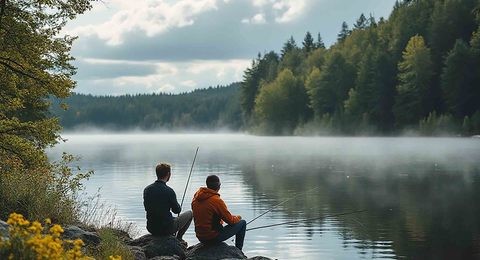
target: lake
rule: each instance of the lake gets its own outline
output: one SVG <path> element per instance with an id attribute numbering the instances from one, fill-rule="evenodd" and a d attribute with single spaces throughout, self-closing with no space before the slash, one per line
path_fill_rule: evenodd
<path id="1" fill-rule="evenodd" d="M 250 257 L 258 255 L 281 259 L 370 259 L 374 258 L 441 259 L 480 259 L 480 138 L 350 138 L 328 137 L 262 137 L 238 134 L 148 134 L 142 133 L 120 134 L 93 133 L 89 134 L 65 134 L 61 136 L 69 140 L 48 151 L 50 158 L 55 160 L 63 151 L 81 156 L 79 164 L 83 170 L 93 169 L 96 173 L 85 183 L 88 194 L 95 194 L 99 188 L 102 199 L 116 208 L 118 217 L 136 224 L 139 236 L 146 233 L 142 194 L 144 187 L 156 180 L 154 169 L 158 161 L 172 164 L 172 176 L 169 184 L 176 192 L 180 204 L 196 148 L 200 147 L 183 207 L 189 210 L 192 197 L 199 186 L 205 186 L 205 177 L 215 173 L 222 180 L 221 196 L 233 214 L 238 214 L 248 221 L 275 206 L 273 210 L 251 223 L 248 228 L 299 220 L 301 222 L 248 231 L 243 252 Z M 185 237 L 190 246 L 197 243 L 192 224 Z"/>

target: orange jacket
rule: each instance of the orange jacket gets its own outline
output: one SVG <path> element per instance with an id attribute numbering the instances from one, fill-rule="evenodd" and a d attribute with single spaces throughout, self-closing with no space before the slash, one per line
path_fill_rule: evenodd
<path id="1" fill-rule="evenodd" d="M 210 240 L 217 237 L 224 221 L 228 224 L 234 224 L 240 221 L 241 217 L 232 215 L 229 211 L 224 201 L 220 198 L 220 194 L 213 190 L 202 186 L 195 194 L 191 204 L 194 218 L 196 236 L 201 241 Z"/>

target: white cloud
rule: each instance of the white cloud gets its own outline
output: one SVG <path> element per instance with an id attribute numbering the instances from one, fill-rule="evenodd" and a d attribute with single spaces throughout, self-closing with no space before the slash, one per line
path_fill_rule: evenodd
<path id="1" fill-rule="evenodd" d="M 94 70 L 96 65 L 114 64 L 117 66 L 123 64 L 129 68 L 133 65 L 143 66 L 148 65 L 152 66 L 156 68 L 152 73 L 143 75 L 133 75 L 126 76 L 121 73 L 116 76 L 90 80 L 82 80 L 82 84 L 77 87 L 75 91 L 79 93 L 92 93 L 95 89 L 95 94 L 102 94 L 129 93 L 127 94 L 161 92 L 176 93 L 187 92 L 199 87 L 206 87 L 220 85 L 226 85 L 241 80 L 245 69 L 250 66 L 251 60 L 196 60 L 185 62 L 142 61 L 107 60 L 97 59 L 84 59 L 84 62 Z"/>
<path id="2" fill-rule="evenodd" d="M 263 13 L 259 13 L 255 15 L 252 18 L 248 19 L 249 18 L 242 19 L 241 23 L 254 24 L 265 24 L 266 22 L 265 14 Z"/>
<path id="3" fill-rule="evenodd" d="M 267 5 L 273 1 L 271 0 L 252 0 L 252 2 L 253 6 L 257 7 L 261 7 Z"/>
<path id="4" fill-rule="evenodd" d="M 165 0 L 137 1 L 125 0 L 112 0 L 109 4 L 111 8 L 116 9 L 116 11 L 109 20 L 99 24 L 89 24 L 76 27 L 67 31 L 68 34 L 86 36 L 95 35 L 101 39 L 106 41 L 108 45 L 117 45 L 122 44 L 126 33 L 132 32 L 138 30 L 143 31 L 147 36 L 151 37 L 167 31 L 173 28 L 178 27 L 190 26 L 194 23 L 197 16 L 208 11 L 217 10 L 217 0 L 181 0 L 170 3 Z"/>
<path id="5" fill-rule="evenodd" d="M 276 1 L 273 5 L 273 9 L 278 11 L 279 13 L 277 17 L 275 19 L 276 22 L 281 23 L 286 23 L 291 21 L 297 18 L 298 17 L 306 10 L 307 2 L 306 0 L 279 0 L 281 1 Z"/>
<path id="6" fill-rule="evenodd" d="M 158 88 L 153 92 L 158 93 L 169 93 L 174 91 L 175 89 L 176 88 L 172 85 L 168 83 L 166 84 L 165 84 Z"/>
<path id="7" fill-rule="evenodd" d="M 241 20 L 242 23 L 255 24 L 261 24 L 266 23 L 265 12 L 271 12 L 274 18 L 275 22 L 280 23 L 287 23 L 292 21 L 299 17 L 303 14 L 306 9 L 309 0 L 252 0 L 251 4 L 262 12 L 256 14 L 251 18 L 246 18 Z"/>
<path id="8" fill-rule="evenodd" d="M 93 58 L 86 58 L 78 57 L 75 59 L 84 61 L 86 63 L 94 65 L 97 64 L 116 65 L 120 64 L 135 65 L 153 65 L 154 63 L 147 61 L 142 61 L 122 60 L 103 59 Z"/>
<path id="9" fill-rule="evenodd" d="M 188 87 L 193 88 L 197 86 L 197 83 L 195 81 L 191 80 L 188 80 L 180 82 L 181 85 Z"/>

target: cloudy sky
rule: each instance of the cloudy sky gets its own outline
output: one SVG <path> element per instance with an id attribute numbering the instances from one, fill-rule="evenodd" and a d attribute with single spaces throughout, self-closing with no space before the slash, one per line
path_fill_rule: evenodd
<path id="1" fill-rule="evenodd" d="M 65 29 L 66 34 L 79 36 L 72 49 L 72 53 L 76 58 L 74 65 L 79 69 L 75 78 L 78 84 L 74 92 L 98 95 L 113 95 L 162 92 L 173 93 L 187 92 L 197 88 L 228 84 L 242 79 L 243 73 L 257 54 L 273 50 L 278 52 L 286 40 L 292 35 L 300 46 L 306 32 L 310 31 L 315 38 L 320 32 L 327 47 L 334 42 L 344 20 L 351 26 L 362 13 L 371 14 L 376 18 L 383 17 L 387 19 L 396 0 L 135 0 L 103 0 L 95 4 L 92 10 L 69 23 Z"/>

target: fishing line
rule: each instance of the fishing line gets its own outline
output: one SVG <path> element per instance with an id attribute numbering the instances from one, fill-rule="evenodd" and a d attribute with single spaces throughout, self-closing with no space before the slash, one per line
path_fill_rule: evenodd
<path id="1" fill-rule="evenodd" d="M 318 186 L 311 189 L 306 191 L 307 192 L 302 192 L 296 195 L 295 196 L 281 202 L 275 205 L 271 208 L 265 212 L 259 215 L 248 222 L 247 221 L 247 225 L 251 223 L 257 219 L 268 213 L 276 208 L 281 205 L 301 195 L 303 195 L 310 192 L 314 190 L 316 190 L 320 188 L 320 186 Z"/>
<path id="2" fill-rule="evenodd" d="M 272 227 L 283 225 L 296 223 L 308 221 L 321 219 L 324 218 L 341 216 L 358 213 L 365 212 L 368 210 L 356 210 L 358 211 L 347 212 L 336 214 L 329 215 L 318 217 L 313 218 L 309 218 L 298 220 L 285 222 L 262 226 L 246 229 L 246 231 L 248 231 Z"/>

